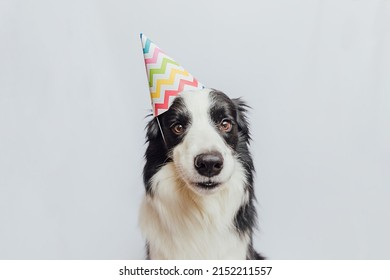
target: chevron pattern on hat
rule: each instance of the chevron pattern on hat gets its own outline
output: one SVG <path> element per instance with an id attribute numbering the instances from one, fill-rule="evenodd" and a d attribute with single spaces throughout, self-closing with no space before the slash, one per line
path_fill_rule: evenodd
<path id="1" fill-rule="evenodd" d="M 204 88 L 204 86 L 181 66 L 175 61 L 167 55 L 156 45 L 142 33 L 140 35 L 142 44 L 146 70 L 150 89 L 151 101 L 153 109 L 153 115 L 157 116 L 167 111 L 175 98 L 179 93 L 185 90 L 195 90 Z"/>

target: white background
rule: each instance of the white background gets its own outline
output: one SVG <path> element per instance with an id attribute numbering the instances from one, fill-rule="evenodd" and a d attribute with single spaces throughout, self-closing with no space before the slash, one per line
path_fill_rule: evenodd
<path id="1" fill-rule="evenodd" d="M 138 209 L 143 193 L 142 174 L 145 118 L 151 107 L 139 35 L 142 31 L 205 85 L 225 91 L 231 97 L 242 96 L 254 108 L 250 113 L 253 137 L 252 149 L 257 169 L 256 186 L 260 226 L 255 238 L 255 247 L 270 259 L 390 259 L 390 0 L 278 1 L 94 1 L 90 0 L 48 1 L 0 0 L 0 259 L 140 259 L 144 257 L 143 241 L 137 226 Z"/>

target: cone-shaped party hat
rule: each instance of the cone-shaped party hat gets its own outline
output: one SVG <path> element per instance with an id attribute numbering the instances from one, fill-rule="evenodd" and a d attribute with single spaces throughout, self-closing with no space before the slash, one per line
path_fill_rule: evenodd
<path id="1" fill-rule="evenodd" d="M 185 90 L 195 90 L 204 88 L 204 86 L 196 80 L 196 79 L 174 60 L 161 51 L 161 49 L 152 42 L 146 36 L 141 33 L 140 35 L 142 43 L 146 69 L 149 83 L 152 107 L 154 116 L 157 116 L 167 111 L 175 98 L 179 93 Z"/>

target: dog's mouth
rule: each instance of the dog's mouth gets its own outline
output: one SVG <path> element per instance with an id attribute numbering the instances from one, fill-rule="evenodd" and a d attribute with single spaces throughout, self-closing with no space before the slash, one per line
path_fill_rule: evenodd
<path id="1" fill-rule="evenodd" d="M 220 183 L 209 181 L 205 182 L 203 182 L 195 183 L 196 186 L 204 189 L 212 189 L 216 188 L 219 184 Z"/>

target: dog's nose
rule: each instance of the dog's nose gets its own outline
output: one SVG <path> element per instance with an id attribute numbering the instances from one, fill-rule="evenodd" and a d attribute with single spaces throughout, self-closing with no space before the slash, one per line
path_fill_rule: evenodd
<path id="1" fill-rule="evenodd" d="M 221 171 L 223 166 L 223 158 L 221 154 L 222 153 L 216 152 L 210 152 L 212 153 L 200 154 L 195 157 L 194 164 L 195 168 L 198 172 L 200 174 L 204 176 L 211 177 L 218 175 Z"/>

